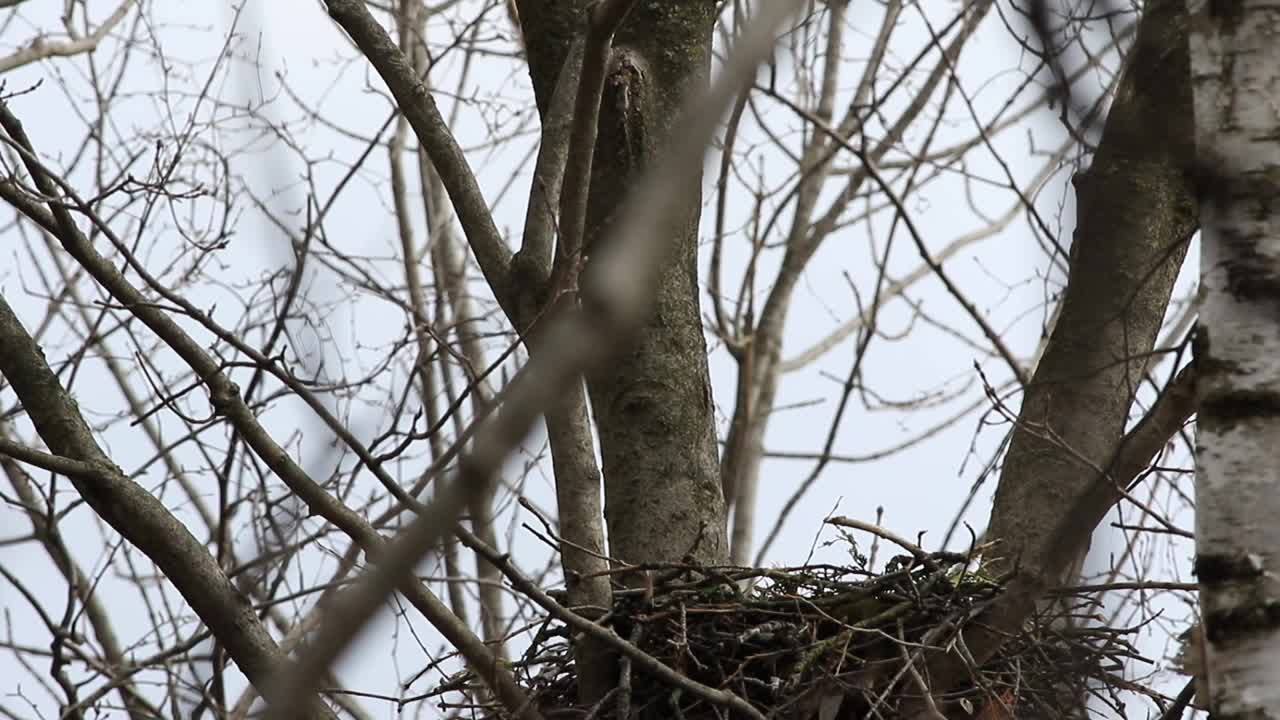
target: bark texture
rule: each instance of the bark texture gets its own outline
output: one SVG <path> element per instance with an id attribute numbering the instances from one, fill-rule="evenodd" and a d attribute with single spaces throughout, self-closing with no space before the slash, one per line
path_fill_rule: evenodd
<path id="1" fill-rule="evenodd" d="M 1200 583 L 1203 659 L 1212 718 L 1280 718 L 1280 685 L 1274 681 L 1280 658 L 1280 534 L 1280 467 L 1274 457 L 1280 441 L 1280 200 L 1280 117 L 1275 108 L 1280 92 L 1280 8 L 1273 2 L 1246 0 L 1228 3 L 1193 0 L 1187 3 L 1192 20 L 1191 47 L 1198 158 L 1203 179 L 1201 284 L 1202 304 L 1195 351 L 1200 370 L 1196 484 L 1196 572 Z"/>
<path id="2" fill-rule="evenodd" d="M 700 195 L 695 194 L 667 223 L 671 252 L 659 284 L 654 312 L 639 337 L 610 370 L 590 377 L 588 385 L 600 436 L 605 492 L 605 513 L 612 556 L 631 562 L 680 560 L 688 555 L 701 562 L 722 562 L 728 558 L 705 343 L 702 331 L 696 263 Z M 589 259 L 597 238 L 606 235 L 623 200 L 660 148 L 667 142 L 683 98 L 706 87 L 715 5 L 704 0 L 680 0 L 668 2 L 640 2 L 616 35 L 601 106 L 583 250 Z M 583 20 L 562 3 L 526 0 L 519 5 L 528 52 L 531 75 L 540 110 L 546 113 L 559 69 Z"/>
<path id="3" fill-rule="evenodd" d="M 1061 524 L 1076 522 L 1061 511 L 1074 505 L 1110 466 L 1116 456 L 1135 393 L 1145 370 L 1190 238 L 1197 225 L 1192 164 L 1193 149 L 1185 16 L 1181 0 L 1149 1 L 1091 167 L 1076 175 L 1077 219 L 1068 284 L 1063 296 L 1060 317 L 1023 399 L 1022 408 L 995 496 L 988 537 L 1002 541 L 995 564 L 1052 580 L 1075 555 L 1050 542 Z M 1086 544 L 1091 525 L 1080 539 Z"/>

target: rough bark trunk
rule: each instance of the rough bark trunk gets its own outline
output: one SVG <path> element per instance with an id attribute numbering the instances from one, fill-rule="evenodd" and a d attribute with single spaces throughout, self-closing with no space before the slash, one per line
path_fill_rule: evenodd
<path id="1" fill-rule="evenodd" d="M 1190 0 L 1192 79 L 1202 196 L 1201 308 L 1195 355 L 1200 368 L 1196 490 L 1196 571 L 1200 584 L 1203 654 L 1210 712 L 1213 718 L 1280 718 L 1280 685 L 1274 681 L 1280 662 L 1280 582 L 1273 569 L 1280 565 L 1280 468 L 1274 458 L 1280 439 L 1280 206 L 1280 120 L 1275 107 L 1280 87 L 1280 6 L 1261 0 L 1236 0 L 1230 3 Z"/>
<path id="2" fill-rule="evenodd" d="M 1197 224 L 1193 187 L 1190 91 L 1187 77 L 1186 20 L 1179 0 L 1151 0 L 1147 8 L 1092 165 L 1075 177 L 1077 220 L 1069 278 L 1057 324 L 1023 398 L 1020 414 L 995 497 L 988 537 L 1003 541 L 995 560 L 1006 569 L 1018 561 L 1021 572 L 1043 574 L 1046 581 L 1053 581 L 1076 554 L 1048 543 L 1063 519 L 1062 508 L 1070 507 L 1095 481 L 1116 455 L 1138 384 L 1144 372 L 1189 240 Z"/>
<path id="3" fill-rule="evenodd" d="M 629 562 L 678 561 L 688 555 L 700 562 L 713 563 L 726 561 L 725 523 L 696 269 L 699 197 L 693 195 L 682 212 L 669 218 L 671 259 L 663 271 L 654 312 L 637 340 L 611 370 L 588 379 L 600 439 L 605 491 L 605 512 L 612 555 Z M 607 233 L 616 210 L 658 149 L 665 144 L 682 100 L 705 85 L 709 68 L 715 4 L 698 0 L 642 3 L 632 12 L 616 36 L 601 111 L 593 169 L 584 250 L 589 257 L 595 240 Z M 527 0 L 519 4 L 538 107 L 545 113 L 560 68 L 582 20 L 562 3 Z"/>

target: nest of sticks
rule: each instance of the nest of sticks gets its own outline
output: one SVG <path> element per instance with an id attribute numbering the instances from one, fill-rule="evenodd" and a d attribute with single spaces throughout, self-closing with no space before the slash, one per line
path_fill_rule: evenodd
<path id="1" fill-rule="evenodd" d="M 973 571 L 967 554 L 925 553 L 895 557 L 878 574 L 866 570 L 868 563 L 848 536 L 853 561 L 849 566 L 817 565 L 777 569 L 674 567 L 650 572 L 645 587 L 616 590 L 614 607 L 599 621 L 656 661 L 703 686 L 735 694 L 768 718 L 897 718 L 902 700 L 921 697 L 923 653 L 954 646 L 955 638 L 1001 590 L 1001 581 Z M 947 719 L 1000 720 L 1016 716 L 1052 719 L 1084 716 L 1079 698 L 1087 698 L 1096 711 L 1101 703 L 1123 718 L 1122 690 L 1146 692 L 1121 676 L 1125 661 L 1142 659 L 1128 639 L 1139 629 L 1100 627 L 1096 601 L 1089 596 L 1061 595 L 1006 641 L 996 656 L 973 672 L 973 681 L 950 692 L 939 706 Z M 542 622 L 514 670 L 545 718 L 689 719 L 738 717 L 742 714 L 659 675 L 652 664 L 623 656 L 617 687 L 592 707 L 580 705 L 570 628 L 551 616 Z M 447 685 L 471 689 L 466 716 L 496 719 L 510 716 L 500 706 L 479 700 L 486 697 L 476 676 L 465 673 Z"/>

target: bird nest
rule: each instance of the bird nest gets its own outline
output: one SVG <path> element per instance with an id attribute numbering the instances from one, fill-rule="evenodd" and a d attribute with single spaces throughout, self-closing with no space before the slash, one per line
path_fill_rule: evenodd
<path id="1" fill-rule="evenodd" d="M 558 620 L 546 617 L 513 670 L 545 718 L 603 718 L 680 719 L 740 717 L 723 703 L 724 693 L 732 693 L 769 718 L 897 718 L 903 700 L 922 697 L 924 659 L 931 651 L 966 652 L 961 633 L 1002 590 L 1001 581 L 971 570 L 968 556 L 948 552 L 896 557 L 879 573 L 868 572 L 855 546 L 852 566 L 817 565 L 780 569 L 683 567 L 651 572 L 644 588 L 616 590 L 614 607 L 598 622 L 612 630 L 616 645 L 622 640 L 704 688 L 722 691 L 720 702 L 691 683 L 675 684 L 647 662 L 622 652 L 617 687 L 593 706 L 580 705 L 571 630 Z M 954 688 L 936 704 L 948 718 L 995 720 L 1017 716 L 1052 719 L 1085 716 L 1081 707 L 1105 705 L 1123 716 L 1120 690 L 1143 690 L 1120 678 L 1125 660 L 1142 659 L 1128 640 L 1137 629 L 1098 626 L 1095 601 L 1089 597 L 1061 595 L 1036 614 L 960 687 Z M 470 686 L 471 712 L 486 719 L 510 716 L 487 701 L 475 676 L 455 677 L 454 688 Z"/>

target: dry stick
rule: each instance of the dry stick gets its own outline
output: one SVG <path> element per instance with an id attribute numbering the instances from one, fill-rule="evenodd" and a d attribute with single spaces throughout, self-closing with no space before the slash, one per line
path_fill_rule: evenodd
<path id="1" fill-rule="evenodd" d="M 939 711 L 930 693 L 928 685 L 918 670 L 915 665 L 917 659 L 907 652 L 904 646 L 898 645 L 899 652 L 911 677 L 924 697 L 928 720 L 946 720 L 945 716 Z"/>
<path id="2" fill-rule="evenodd" d="M 67 41 L 51 42 L 42 38 L 37 38 L 27 45 L 7 56 L 0 59 L 0 74 L 43 60 L 54 57 L 68 57 L 93 52 L 107 35 L 124 19 L 128 12 L 135 4 L 135 0 L 124 0 L 115 11 L 88 34 Z M 22 0 L 15 0 L 11 3 L 0 2 L 0 8 L 15 5 Z"/>
<path id="3" fill-rule="evenodd" d="M 828 518 L 824 523 L 861 530 L 880 537 L 896 544 L 905 549 L 918 560 L 926 563 L 930 561 L 930 555 L 919 546 L 879 526 L 843 516 Z"/>

